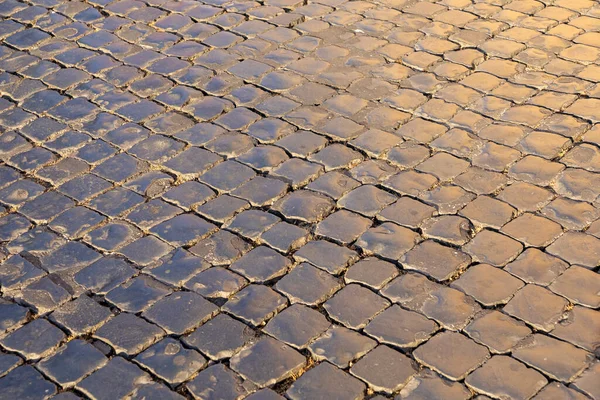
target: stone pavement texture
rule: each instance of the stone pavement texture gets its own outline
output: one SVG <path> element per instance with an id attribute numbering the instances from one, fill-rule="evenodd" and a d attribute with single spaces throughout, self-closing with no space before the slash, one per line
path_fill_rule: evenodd
<path id="1" fill-rule="evenodd" d="M 172 399 L 331 400 L 600 399 L 600 2 L 588 0 L 383 0 L 361 1 L 331 0 L 144 0 L 2 0 L 0 8 L 0 399 Z"/>

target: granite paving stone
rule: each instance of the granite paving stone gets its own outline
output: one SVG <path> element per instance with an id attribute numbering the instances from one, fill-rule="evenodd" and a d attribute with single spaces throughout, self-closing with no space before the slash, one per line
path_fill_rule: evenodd
<path id="1" fill-rule="evenodd" d="M 408 348 L 415 347 L 419 344 L 428 340 L 438 328 L 438 324 L 418 313 L 406 310 L 396 305 L 393 305 L 378 315 L 365 327 L 364 332 L 381 342 L 400 348 Z"/>
<path id="2" fill-rule="evenodd" d="M 505 312 L 515 317 L 520 319 L 538 329 L 545 331 L 551 330 L 556 323 L 561 319 L 563 311 L 569 304 L 567 300 L 554 294 L 548 290 L 537 285 L 529 284 L 520 289 L 504 308 Z"/>
<path id="3" fill-rule="evenodd" d="M 80 238 L 88 232 L 98 226 L 106 220 L 106 218 L 100 214 L 85 207 L 78 206 L 68 209 L 53 219 L 50 225 L 52 229 L 64 235 L 74 239 Z"/>
<path id="4" fill-rule="evenodd" d="M 160 194 L 170 187 L 173 182 L 173 178 L 169 175 L 161 172 L 150 171 L 145 173 L 126 183 L 127 188 L 132 190 L 139 194 L 145 195 L 152 198 Z"/>
<path id="5" fill-rule="evenodd" d="M 471 258 L 467 254 L 442 245 L 437 242 L 431 240 L 427 240 L 420 243 L 402 256 L 399 260 L 405 269 L 418 271 L 440 281 L 443 281 L 448 279 L 458 272 L 465 269 L 467 265 L 471 262 Z"/>
<path id="6" fill-rule="evenodd" d="M 530 398 L 549 382 L 544 377 L 544 376 L 514 359 L 507 356 L 497 355 L 491 358 L 483 366 L 466 378 L 465 382 L 468 386 L 485 394 L 488 394 L 496 398 L 503 397 L 518 399 L 525 399 Z M 510 384 L 514 382 L 511 378 L 516 379 L 517 384 Z"/>
<path id="7" fill-rule="evenodd" d="M 310 232 L 306 229 L 283 221 L 278 223 L 266 231 L 261 235 L 260 240 L 269 246 L 283 253 L 288 253 L 293 250 L 295 250 L 304 245 L 307 242 Z"/>
<path id="8" fill-rule="evenodd" d="M 426 238 L 431 238 L 454 245 L 459 246 L 464 245 L 471 237 L 471 233 L 473 230 L 471 223 L 466 219 L 456 216 L 440 216 L 442 217 L 431 218 L 422 225 L 423 233 Z"/>
<path id="9" fill-rule="evenodd" d="M 598 393 L 598 389 L 595 384 L 595 378 L 597 375 L 599 368 L 598 362 L 595 362 L 585 371 L 580 375 L 572 385 L 572 387 L 581 392 L 589 396 L 593 397 L 597 397 Z"/>
<path id="10" fill-rule="evenodd" d="M 57 249 L 66 243 L 65 239 L 46 228 L 38 227 L 32 229 L 13 240 L 6 245 L 6 249 L 11 253 L 20 253 L 26 256 L 37 257 L 42 257 Z"/>
<path id="11" fill-rule="evenodd" d="M 406 196 L 407 197 L 402 197 L 392 204 L 383 209 L 377 216 L 377 218 L 383 221 L 390 221 L 414 229 L 419 227 L 423 221 L 434 214 L 435 210 L 434 208 L 411 198 Z"/>
<path id="12" fill-rule="evenodd" d="M 417 243 L 421 239 L 419 235 L 408 229 L 389 222 L 385 222 L 378 226 L 370 228 L 360 236 L 355 245 L 361 249 L 364 254 L 369 255 L 375 255 L 388 260 L 397 260 Z"/>
<path id="13" fill-rule="evenodd" d="M 386 192 L 371 185 L 364 185 L 343 196 L 338 202 L 339 206 L 364 215 L 368 217 L 371 217 L 375 215 L 388 205 L 392 203 L 396 200 L 396 197 Z"/>
<path id="14" fill-rule="evenodd" d="M 597 275 L 587 269 L 576 266 L 572 266 L 556 279 L 549 287 L 552 291 L 565 297 L 574 303 L 583 305 L 592 308 L 596 308 L 598 304 L 598 298 L 593 294 L 597 292 L 596 288 L 600 282 Z"/>
<path id="15" fill-rule="evenodd" d="M 237 214 L 249 208 L 251 206 L 247 201 L 227 195 L 221 195 L 196 208 L 196 212 L 208 219 L 223 223 L 227 222 L 233 218 Z"/>
<path id="16" fill-rule="evenodd" d="M 257 176 L 231 192 L 232 195 L 248 201 L 252 205 L 258 207 L 267 206 L 272 204 L 286 194 L 288 186 L 285 182 L 281 180 Z"/>
<path id="17" fill-rule="evenodd" d="M 134 268 L 120 258 L 104 257 L 99 260 L 79 271 L 74 276 L 74 281 L 82 286 L 87 290 L 90 290 L 96 293 L 106 294 L 107 293 L 132 277 L 135 273 Z"/>
<path id="18" fill-rule="evenodd" d="M 336 326 L 329 329 L 322 335 L 308 346 L 311 353 L 316 360 L 325 360 L 341 368 L 346 368 L 355 360 L 361 357 L 377 346 L 377 342 L 366 336 L 352 330 L 340 326 Z"/>
<path id="19" fill-rule="evenodd" d="M 230 364 L 231 368 L 242 376 L 252 381 L 260 387 L 269 386 L 299 372 L 306 363 L 305 357 L 290 347 L 270 337 L 265 337 L 244 348 L 230 359 Z"/>
<path id="20" fill-rule="evenodd" d="M 0 380 L 0 386 L 5 396 L 10 397 L 34 400 L 32 399 L 48 398 L 57 392 L 56 386 L 47 380 L 32 366 L 22 366 L 12 371 Z M 23 385 L 23 382 L 27 382 L 27 385 Z"/>
<path id="21" fill-rule="evenodd" d="M 585 395 L 575 390 L 569 388 L 558 382 L 554 382 L 549 384 L 540 391 L 534 398 L 535 400 L 544 398 L 553 399 L 565 398 L 572 399 L 584 399 L 587 397 Z"/>
<path id="22" fill-rule="evenodd" d="M 330 324 L 325 317 L 317 311 L 299 304 L 294 304 L 273 318 L 263 330 L 277 339 L 297 348 L 305 348 L 309 342 L 324 332 L 329 328 Z"/>
<path id="23" fill-rule="evenodd" d="M 385 308 L 390 305 L 389 301 L 384 298 L 357 284 L 349 284 L 339 291 L 329 300 L 325 302 L 323 306 L 331 318 L 346 326 L 357 330 L 364 327 L 368 321 Z"/>
<path id="24" fill-rule="evenodd" d="M 112 315 L 110 309 L 99 304 L 88 296 L 84 295 L 72 301 L 64 304 L 56 310 L 50 314 L 49 319 L 59 326 L 75 335 L 81 335 L 94 330 L 107 321 Z"/>
<path id="25" fill-rule="evenodd" d="M 128 396 L 134 399 L 158 399 L 179 400 L 183 400 L 184 397 L 171 390 L 166 386 L 159 383 L 146 383 L 148 384 L 141 385 L 135 388 Z"/>
<path id="26" fill-rule="evenodd" d="M 271 389 L 265 388 L 254 393 L 247 397 L 248 399 L 253 400 L 280 400 L 285 398 L 281 396 Z"/>
<path id="27" fill-rule="evenodd" d="M 305 398 L 324 399 L 340 399 L 353 398 L 355 399 L 363 397 L 366 385 L 354 377 L 326 362 L 322 362 L 306 373 L 300 378 L 287 390 L 286 395 L 291 399 L 297 400 Z"/>
<path id="28" fill-rule="evenodd" d="M 321 220 L 331 212 L 334 207 L 332 200 L 325 196 L 311 191 L 299 190 L 287 195 L 275 204 L 271 209 L 278 211 L 287 219 L 296 220 L 313 223 Z"/>
<path id="29" fill-rule="evenodd" d="M 364 259 L 352 265 L 346 272 L 344 276 L 345 283 L 359 283 L 375 289 L 380 289 L 388 282 L 399 274 L 399 272 L 396 266 L 389 262 L 383 261 L 374 257 Z"/>
<path id="30" fill-rule="evenodd" d="M 594 357 L 589 353 L 572 345 L 547 336 L 535 334 L 519 343 L 512 353 L 513 356 L 523 362 L 543 372 L 550 377 L 563 382 L 567 382 L 572 381 L 574 377 L 580 374 L 586 368 Z"/>
<path id="31" fill-rule="evenodd" d="M 14 255 L 4 261 L 4 266 L 3 271 L 0 272 L 0 283 L 5 290 L 19 289 L 27 284 L 40 278 L 45 275 L 44 271 L 41 269 L 36 267 L 20 255 Z"/>
<path id="32" fill-rule="evenodd" d="M 482 230 L 463 248 L 477 261 L 490 264 L 496 266 L 503 266 L 517 257 L 523 249 L 523 246 L 513 239 L 490 230 Z"/>
<path id="33" fill-rule="evenodd" d="M 255 240 L 263 233 L 280 221 L 280 218 L 273 214 L 259 210 L 252 209 L 250 210 L 245 210 L 226 223 L 224 227 L 248 239 Z"/>
<path id="34" fill-rule="evenodd" d="M 254 177 L 254 172 L 248 167 L 234 161 L 225 161 L 225 162 L 218 164 L 209 170 L 200 177 L 200 181 L 221 191 L 227 192 L 232 190 Z"/>
<path id="35" fill-rule="evenodd" d="M 252 282 L 264 282 L 285 274 L 291 263 L 288 259 L 268 247 L 263 246 L 259 246 L 247 253 L 234 263 L 228 268 L 244 276 Z"/>
<path id="36" fill-rule="evenodd" d="M 453 400 L 461 400 L 468 399 L 472 394 L 469 389 L 460 383 L 447 380 L 429 369 L 424 369 L 412 377 L 406 385 L 394 399 L 412 399 L 435 398 L 442 397 Z"/>
<path id="37" fill-rule="evenodd" d="M 44 314 L 53 310 L 71 298 L 71 292 L 75 292 L 76 289 L 64 281 L 62 282 L 50 274 L 29 285 L 21 289 L 21 293 L 14 296 L 19 302 L 28 306 L 38 313 Z"/>
<path id="38" fill-rule="evenodd" d="M 104 298 L 124 311 L 132 313 L 137 313 L 144 310 L 161 298 L 170 293 L 169 288 L 165 285 L 146 275 L 141 275 L 126 282 L 122 285 L 112 290 L 106 294 Z"/>
<path id="39" fill-rule="evenodd" d="M 181 248 L 179 248 L 166 255 L 156 262 L 144 269 L 145 273 L 170 286 L 180 286 L 193 276 L 211 265 Z"/>
<path id="40" fill-rule="evenodd" d="M 150 377 L 142 370 L 132 363 L 119 356 L 115 356 L 106 365 L 93 373 L 82 381 L 77 384 L 76 388 L 88 396 L 100 399 L 121 398 L 126 396 L 139 386 L 147 382 Z"/>
<path id="41" fill-rule="evenodd" d="M 524 323 L 498 311 L 493 310 L 491 311 L 483 311 L 475 316 L 471 323 L 464 330 L 466 334 L 479 343 L 486 345 L 492 353 L 506 353 L 522 339 L 529 335 L 531 331 Z"/>
<path id="42" fill-rule="evenodd" d="M 260 326 L 267 320 L 286 307 L 287 301 L 283 296 L 266 286 L 255 284 L 247 286 L 235 295 L 224 305 L 222 309 L 247 322 L 252 326 Z"/>
<path id="43" fill-rule="evenodd" d="M 487 358 L 489 353 L 485 347 L 478 344 L 458 333 L 452 332 L 443 332 L 436 335 L 424 344 L 418 347 L 413 353 L 416 359 L 423 364 L 452 380 L 460 380 L 473 370 L 483 363 Z"/>
<path id="44" fill-rule="evenodd" d="M 561 224 L 568 229 L 583 229 L 588 226 L 595 217 L 597 210 L 591 204 L 559 197 L 542 209 L 542 213 L 547 217 Z"/>
<path id="45" fill-rule="evenodd" d="M 211 366 L 203 370 L 193 379 L 186 383 L 186 387 L 194 399 L 217 399 L 221 398 L 228 399 L 233 399 L 238 398 L 247 394 L 248 390 L 243 386 L 243 382 L 241 377 L 224 365 L 219 363 Z"/>
<path id="46" fill-rule="evenodd" d="M 15 368 L 22 364 L 22 360 L 18 356 L 11 354 L 7 354 L 3 353 L 0 357 L 0 364 L 1 366 L 0 371 L 0 375 L 3 376 Z"/>
<path id="47" fill-rule="evenodd" d="M 354 188 L 360 185 L 360 183 L 352 178 L 346 175 L 336 171 L 332 171 L 324 174 L 308 185 L 307 188 L 314 191 L 328 195 L 334 199 L 338 199 Z"/>
<path id="48" fill-rule="evenodd" d="M 525 251 L 515 260 L 504 267 L 504 270 L 509 272 L 527 283 L 535 283 L 542 286 L 548 285 L 552 282 L 569 267 L 567 263 L 560 259 L 534 248 L 530 248 Z"/>
<path id="49" fill-rule="evenodd" d="M 212 359 L 217 360 L 229 358 L 234 354 L 248 342 L 255 337 L 254 332 L 251 328 L 239 321 L 223 313 L 216 316 L 199 327 L 190 334 L 182 338 L 183 342 L 187 345 L 200 351 Z"/>
<path id="50" fill-rule="evenodd" d="M 126 257 L 130 261 L 137 265 L 144 266 L 156 261 L 161 257 L 169 252 L 172 248 L 167 244 L 154 236 L 149 235 L 137 239 L 119 250 L 119 253 Z"/>
<path id="51" fill-rule="evenodd" d="M 43 373 L 63 387 L 71 387 L 86 376 L 105 365 L 108 361 L 100 351 L 90 344 L 80 339 L 76 339 L 67 343 L 63 346 L 52 356 L 41 361 L 38 366 Z"/>
<path id="52" fill-rule="evenodd" d="M 598 238 L 579 232 L 567 232 L 548 248 L 548 253 L 556 256 L 570 263 L 589 268 L 593 268 L 592 266 L 597 264 L 596 257 L 597 259 L 600 242 L 597 242 Z"/>
<path id="53" fill-rule="evenodd" d="M 164 335 L 164 331 L 158 327 L 133 314 L 127 313 L 122 313 L 112 318 L 94 333 L 94 337 L 103 341 L 111 345 L 117 354 L 129 355 L 133 355 L 138 353 L 158 340 Z"/>
<path id="54" fill-rule="evenodd" d="M 161 327 L 170 334 L 176 334 L 180 335 L 190 331 L 207 320 L 218 312 L 218 308 L 201 296 L 195 293 L 182 291 L 174 293 L 156 302 L 141 315 Z"/>
<path id="55" fill-rule="evenodd" d="M 600 11 L 594 0 L 397 1 L 298 0 L 236 1 L 6 0 L 0 4 L 0 368 L 0 398 L 179 399 L 511 399 L 598 398 L 598 270 L 600 263 L 600 46 Z"/>
<path id="56" fill-rule="evenodd" d="M 481 308 L 474 299 L 457 290 L 430 281 L 423 275 L 415 273 L 409 273 L 398 277 L 381 290 L 381 294 L 393 301 L 413 311 L 417 311 L 434 320 L 447 329 L 454 330 L 462 330 L 477 311 Z"/>
<path id="57" fill-rule="evenodd" d="M 342 285 L 340 281 L 328 273 L 307 263 L 301 263 L 295 267 L 285 276 L 276 283 L 275 288 L 286 296 L 293 303 L 300 303 L 310 305 L 316 305 L 322 303 L 334 294 Z"/>
<path id="58" fill-rule="evenodd" d="M 478 264 L 471 267 L 460 276 L 456 281 L 452 282 L 451 286 L 460 289 L 474 298 L 479 302 L 487 306 L 492 306 L 498 304 L 503 304 L 509 301 L 517 290 L 524 286 L 524 283 L 501 269 L 485 264 Z"/>
<path id="59" fill-rule="evenodd" d="M 150 231 L 155 234 L 160 238 L 176 246 L 184 246 L 190 244 L 216 230 L 217 227 L 197 216 L 192 214 L 182 214 L 167 220 L 158 225 L 154 226 Z"/>
<path id="60" fill-rule="evenodd" d="M 593 310 L 583 307 L 575 306 L 559 324 L 554 330 L 552 335 L 589 351 L 595 351 L 595 343 L 594 333 L 597 329 L 598 320 Z"/>
<path id="61" fill-rule="evenodd" d="M 411 360 L 401 353 L 386 346 L 382 345 L 373 350 L 355 364 L 350 368 L 350 373 L 364 381 L 373 389 L 379 392 L 392 393 L 403 387 L 407 383 L 411 376 L 417 372 Z"/>
<path id="62" fill-rule="evenodd" d="M 61 330 L 45 319 L 37 319 L 19 328 L 3 338 L 0 342 L 5 349 L 18 353 L 29 360 L 37 360 L 53 353 L 60 343 L 66 337 Z"/>
<path id="63" fill-rule="evenodd" d="M 167 382 L 171 385 L 175 386 L 187 380 L 205 365 L 206 359 L 196 351 L 184 348 L 180 342 L 171 338 L 165 338 L 138 355 L 134 360 L 151 371 L 156 375 Z"/>
<path id="64" fill-rule="evenodd" d="M 316 226 L 315 233 L 316 234 L 330 240 L 342 244 L 347 245 L 358 239 L 371 225 L 371 221 L 358 214 L 345 210 L 339 210 L 330 215 Z"/>
<path id="65" fill-rule="evenodd" d="M 225 230 L 220 230 L 206 238 L 200 241 L 190 248 L 191 252 L 199 257 L 206 262 L 216 266 L 229 264 L 243 256 L 252 247 L 240 237 Z"/>

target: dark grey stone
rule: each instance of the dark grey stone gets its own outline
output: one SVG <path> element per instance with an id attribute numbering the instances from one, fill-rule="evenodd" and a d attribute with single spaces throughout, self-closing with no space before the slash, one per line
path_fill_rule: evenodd
<path id="1" fill-rule="evenodd" d="M 0 379 L 0 392 L 8 399 L 36 400 L 50 398 L 56 391 L 56 387 L 45 379 L 39 372 L 29 365 L 25 365 L 15 369 L 8 374 L 4 378 Z M 27 385 L 22 384 L 27 381 Z"/>
<path id="2" fill-rule="evenodd" d="M 185 287 L 205 297 L 217 299 L 221 298 L 226 300 L 243 288 L 248 282 L 245 278 L 225 268 L 219 267 L 213 267 L 205 270 L 190 279 L 185 283 Z"/>
<path id="3" fill-rule="evenodd" d="M 92 263 L 101 258 L 101 254 L 79 242 L 68 242 L 67 244 L 59 248 L 50 254 L 45 256 L 40 259 L 40 266 L 47 271 L 51 273 L 67 270 L 75 272 Z"/>
<path id="4" fill-rule="evenodd" d="M 88 290 L 101 294 L 105 294 L 127 280 L 135 274 L 135 270 L 124 261 L 120 259 L 112 257 L 103 257 L 103 258 L 86 267 L 75 274 L 75 281 Z"/>
<path id="5" fill-rule="evenodd" d="M 202 371 L 192 380 L 185 385 L 194 398 L 199 399 L 213 400 L 222 399 L 236 399 L 242 397 L 247 393 L 247 389 L 242 385 L 242 380 L 238 375 L 222 364 L 215 364 Z"/>
<path id="6" fill-rule="evenodd" d="M 53 352 L 58 346 L 60 342 L 67 338 L 61 330 L 44 319 L 40 318 L 26 324 L 3 338 L 0 342 L 3 347 L 11 351 L 17 352 L 29 360 L 37 360 L 46 356 Z"/>
<path id="7" fill-rule="evenodd" d="M 143 316 L 165 329 L 168 333 L 181 335 L 195 328 L 216 314 L 219 310 L 217 307 L 196 293 L 188 292 L 177 292 L 160 300 L 143 313 Z"/>
<path id="8" fill-rule="evenodd" d="M 285 307 L 287 303 L 286 299 L 268 287 L 261 285 L 249 285 L 236 294 L 224 305 L 222 309 L 230 313 L 254 326 L 259 326 Z"/>
<path id="9" fill-rule="evenodd" d="M 139 353 L 160 339 L 166 333 L 157 326 L 150 323 L 141 318 L 129 313 L 121 313 L 108 321 L 103 325 L 94 333 L 94 337 L 108 343 L 114 349 L 117 354 L 122 354 L 127 356 L 131 356 Z"/>
<path id="10" fill-rule="evenodd" d="M 20 305 L 6 301 L 0 301 L 0 334 L 4 334 L 15 329 L 19 326 L 26 322 L 28 317 L 30 313 L 29 309 Z"/>
<path id="11" fill-rule="evenodd" d="M 100 326 L 112 316 L 110 309 L 99 304 L 84 294 L 76 299 L 63 305 L 53 312 L 49 317 L 54 323 L 76 335 L 86 334 Z"/>
<path id="12" fill-rule="evenodd" d="M 255 333 L 249 327 L 225 314 L 221 313 L 216 316 L 199 327 L 190 334 L 183 338 L 185 344 L 196 349 L 207 355 L 213 360 L 217 360 L 231 357 L 234 354 L 250 340 L 255 337 Z"/>
<path id="13" fill-rule="evenodd" d="M 85 207 L 79 206 L 78 207 L 74 207 L 62 213 L 52 221 L 49 225 L 52 229 L 66 236 L 74 239 L 79 238 L 106 220 L 106 218 L 100 214 Z"/>
<path id="14" fill-rule="evenodd" d="M 36 267 L 26 259 L 19 255 L 12 256 L 2 264 L 2 268 L 0 268 L 0 284 L 4 290 L 13 290 L 21 288 L 45 275 L 44 271 Z"/>
<path id="15" fill-rule="evenodd" d="M 320 335 L 328 329 L 330 325 L 325 316 L 314 310 L 305 306 L 298 304 L 294 304 L 284 310 L 273 318 L 263 330 L 277 339 L 286 343 L 296 348 L 305 348 L 309 342 Z"/>
<path id="16" fill-rule="evenodd" d="M 134 364 L 120 357 L 113 357 L 106 365 L 77 384 L 76 388 L 91 398 L 102 400 L 109 400 L 118 398 L 122 398 L 136 389 L 137 387 L 150 380 L 150 376 Z"/>
<path id="17" fill-rule="evenodd" d="M 38 363 L 38 367 L 43 373 L 54 381 L 60 384 L 63 388 L 68 387 L 72 387 L 78 382 L 86 376 L 105 365 L 108 361 L 101 352 L 91 345 L 81 339 L 76 339 L 69 342 L 57 350 L 55 354 L 48 358 Z"/>
<path id="18" fill-rule="evenodd" d="M 175 246 L 184 246 L 201 239 L 212 232 L 218 229 L 216 226 L 193 214 L 179 215 L 151 228 L 151 232 L 155 234 L 159 237 Z"/>
<path id="19" fill-rule="evenodd" d="M 355 399 L 363 397 L 366 387 L 362 382 L 339 369 L 326 362 L 323 362 L 303 375 L 287 390 L 286 394 L 290 399 L 297 400 L 308 398 L 315 399 L 328 399 L 332 400 Z"/>
<path id="20" fill-rule="evenodd" d="M 265 246 L 259 246 L 247 253 L 234 263 L 228 268 L 242 275 L 252 282 L 263 282 L 271 280 L 285 274 L 291 265 L 290 260 L 271 249 Z"/>
<path id="21" fill-rule="evenodd" d="M 209 263 L 181 248 L 178 248 L 161 259 L 156 267 L 149 269 L 145 269 L 144 272 L 169 285 L 179 287 L 181 286 L 193 276 L 199 273 L 203 270 L 210 267 Z"/>
<path id="22" fill-rule="evenodd" d="M 105 297 L 108 301 L 115 305 L 122 311 L 133 313 L 138 313 L 143 311 L 161 298 L 171 293 L 167 286 L 159 282 L 148 276 L 141 275 L 128 281 L 107 293 Z"/>
<path id="23" fill-rule="evenodd" d="M 13 213 L 4 216 L 0 218 L 0 240 L 4 241 L 8 241 L 17 237 L 23 233 L 28 231 L 32 225 L 25 217 Z"/>
<path id="24" fill-rule="evenodd" d="M 142 234 L 140 230 L 134 226 L 124 221 L 114 220 L 114 221 L 88 232 L 83 239 L 87 242 L 100 249 L 108 251 L 114 251 L 128 244 L 142 236 Z"/>
<path id="25" fill-rule="evenodd" d="M 297 373 L 306 365 L 306 361 L 305 357 L 295 350 L 288 346 L 272 338 L 265 336 L 254 343 L 241 350 L 230 359 L 230 367 L 244 377 L 255 383 L 260 387 L 270 386 Z"/>
<path id="26" fill-rule="evenodd" d="M 171 385 L 176 386 L 185 381 L 186 381 L 206 364 L 206 359 L 197 351 L 184 348 L 180 342 L 171 338 L 166 338 L 155 344 L 137 356 L 134 360 Z"/>

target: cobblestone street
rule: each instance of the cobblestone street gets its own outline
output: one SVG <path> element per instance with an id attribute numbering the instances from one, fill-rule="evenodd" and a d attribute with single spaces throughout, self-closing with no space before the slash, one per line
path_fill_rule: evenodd
<path id="1" fill-rule="evenodd" d="M 0 0 L 0 400 L 78 399 L 199 400 L 384 400 L 600 400 L 600 1 L 584 0 L 183 0 Z"/>

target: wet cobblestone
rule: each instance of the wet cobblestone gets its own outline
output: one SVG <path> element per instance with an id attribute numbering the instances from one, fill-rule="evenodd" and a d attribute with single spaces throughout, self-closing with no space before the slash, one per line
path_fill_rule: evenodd
<path id="1" fill-rule="evenodd" d="M 3 0 L 0 9 L 0 399 L 377 399 L 600 399 L 600 124 L 600 3 L 590 0 L 75 0 Z"/>

